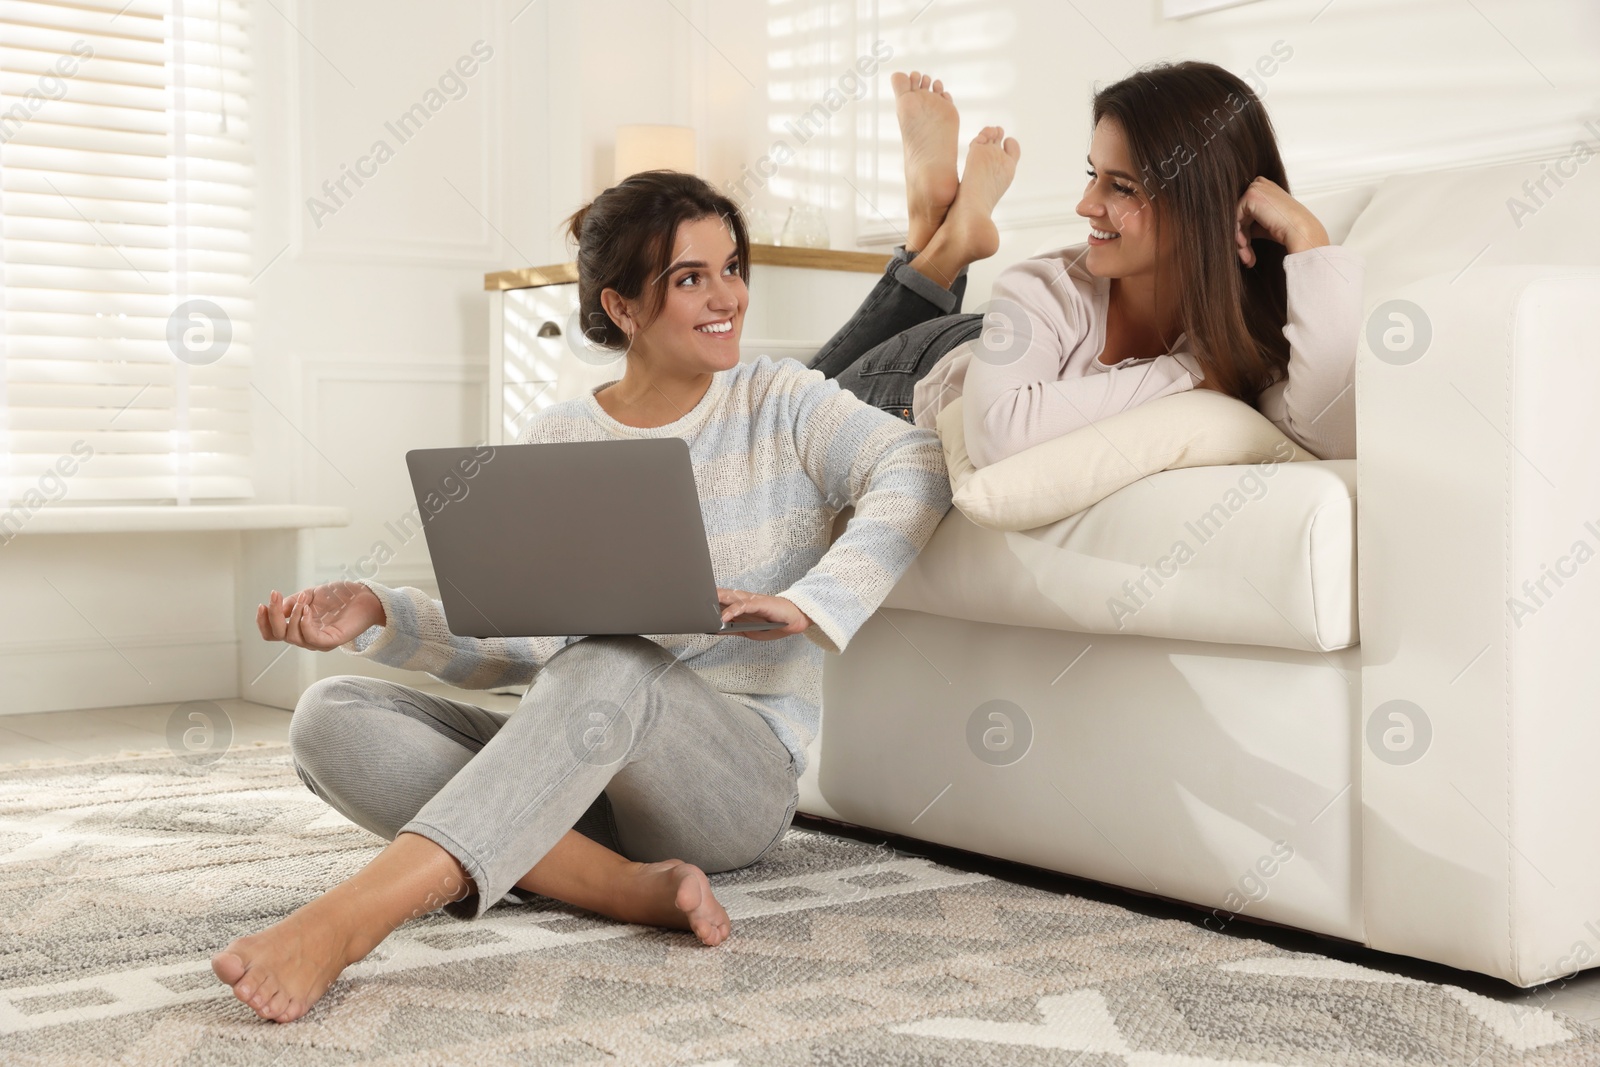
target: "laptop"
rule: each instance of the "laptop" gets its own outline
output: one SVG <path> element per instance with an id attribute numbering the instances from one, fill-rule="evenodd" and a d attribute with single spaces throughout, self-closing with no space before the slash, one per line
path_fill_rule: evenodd
<path id="1" fill-rule="evenodd" d="M 742 616 L 724 624 L 687 442 L 671 438 L 421 449 L 407 451 L 406 458 L 450 632 L 469 637 L 585 636 L 615 634 L 735 633 L 783 628 L 783 624 Z"/>

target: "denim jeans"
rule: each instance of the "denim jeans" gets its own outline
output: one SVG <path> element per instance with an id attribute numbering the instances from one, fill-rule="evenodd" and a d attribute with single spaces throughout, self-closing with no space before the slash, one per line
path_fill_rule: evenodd
<path id="1" fill-rule="evenodd" d="M 305 690 L 291 719 L 290 740 L 295 770 L 312 791 L 349 819 L 388 840 L 405 831 L 429 838 L 457 859 L 473 882 L 473 892 L 443 909 L 459 918 L 476 918 L 509 893 L 518 901 L 533 895 L 512 887 L 572 828 L 635 861 L 684 860 L 712 873 L 750 865 L 775 846 L 792 819 L 798 799 L 794 760 L 762 716 L 713 687 L 655 643 L 636 636 L 591 636 L 553 655 L 509 716 L 382 680 L 352 676 L 325 678 Z"/>
<path id="2" fill-rule="evenodd" d="M 848 322 L 823 346 L 809 364 L 866 402 L 910 421 L 914 387 L 941 357 L 954 348 L 981 335 L 983 315 L 959 313 L 968 280 L 964 270 L 947 290 L 909 265 L 915 254 L 898 248 L 882 277 Z"/>

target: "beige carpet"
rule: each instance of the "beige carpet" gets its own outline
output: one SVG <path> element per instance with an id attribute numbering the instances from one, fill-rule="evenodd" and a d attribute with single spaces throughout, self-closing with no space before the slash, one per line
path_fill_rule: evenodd
<path id="1" fill-rule="evenodd" d="M 339 982 L 307 1017 L 289 1026 L 260 1022 L 210 975 L 207 956 L 234 936 L 265 926 L 359 867 L 382 843 L 325 808 L 294 776 L 283 746 L 256 746 L 195 767 L 168 756 L 0 770 L 0 1063 L 19 1064 L 399 1064 L 586 1063 L 747 1065 L 1048 1064 L 1078 1067 L 1201 1067 L 1218 1064 L 1590 1065 L 1600 1063 L 1600 1032 L 1542 1009 L 1515 1007 L 1464 992 L 962 871 L 822 834 L 794 829 L 766 862 L 712 879 L 735 921 L 731 940 L 710 950 L 683 934 L 613 924 L 556 904 L 498 905 L 477 923 L 437 915 L 408 924 Z"/>

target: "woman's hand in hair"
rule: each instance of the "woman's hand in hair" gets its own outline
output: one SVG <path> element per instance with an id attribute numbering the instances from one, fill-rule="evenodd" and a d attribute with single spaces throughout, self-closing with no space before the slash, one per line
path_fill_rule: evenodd
<path id="1" fill-rule="evenodd" d="M 1326 230 L 1314 214 L 1279 185 L 1267 178 L 1257 176 L 1239 202 L 1236 215 L 1235 243 L 1239 258 L 1245 267 L 1253 267 L 1257 259 L 1250 242 L 1253 237 L 1269 238 L 1283 245 L 1290 254 L 1330 244 Z"/>
<path id="2" fill-rule="evenodd" d="M 786 624 L 783 629 L 743 632 L 737 635 L 754 640 L 773 640 L 801 633 L 811 624 L 810 618 L 789 599 L 718 587 L 719 602 L 723 607 L 721 618 L 724 623 L 742 617 Z"/>
<path id="3" fill-rule="evenodd" d="M 368 587 L 358 582 L 338 581 L 316 586 L 284 598 L 274 589 L 267 604 L 257 606 L 257 622 L 262 638 L 269 641 L 284 641 L 292 645 L 318 651 L 332 650 L 346 643 L 373 625 L 385 625 L 386 615 L 382 603 Z"/>

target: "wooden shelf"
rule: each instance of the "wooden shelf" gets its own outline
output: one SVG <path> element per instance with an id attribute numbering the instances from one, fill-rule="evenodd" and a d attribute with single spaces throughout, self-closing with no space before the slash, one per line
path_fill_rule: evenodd
<path id="1" fill-rule="evenodd" d="M 486 273 L 484 277 L 484 289 L 490 291 L 520 289 L 576 282 L 578 278 L 575 263 L 566 263 L 549 266 L 525 268 Z"/>
<path id="2" fill-rule="evenodd" d="M 888 254 L 857 252 L 840 250 L 751 244 L 751 265 L 766 265 L 865 273 L 881 273 L 891 258 Z M 576 282 L 578 278 L 575 263 L 562 263 L 553 265 L 491 272 L 484 275 L 484 289 L 490 291 L 528 288 Z"/>
<path id="3" fill-rule="evenodd" d="M 884 253 L 870 253 L 839 250 L 751 244 L 751 265 L 770 265 L 865 273 L 882 273 L 892 257 Z"/>

